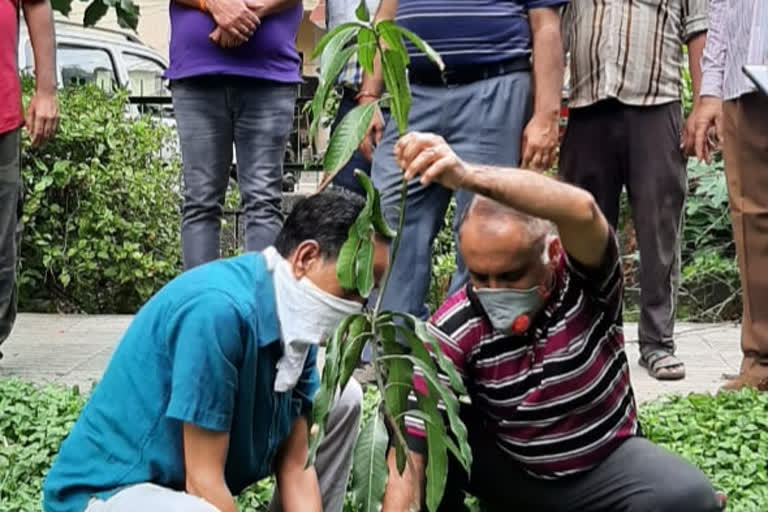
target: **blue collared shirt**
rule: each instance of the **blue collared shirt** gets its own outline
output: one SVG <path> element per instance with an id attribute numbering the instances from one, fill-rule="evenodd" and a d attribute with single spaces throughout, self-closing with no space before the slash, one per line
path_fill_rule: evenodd
<path id="1" fill-rule="evenodd" d="M 116 349 L 100 383 L 93 392 L 45 480 L 43 488 L 43 509 L 48 512 L 82 512 L 92 497 L 106 499 L 125 486 L 148 482 L 179 490 L 185 489 L 182 425 L 186 422 L 209 430 L 231 433 L 225 472 L 227 485 L 234 494 L 271 473 L 274 456 L 298 415 L 308 413 L 318 382 L 315 347 L 310 351 L 300 383 L 290 392 L 276 393 L 273 389 L 277 363 L 282 353 L 272 278 L 261 254 L 250 254 L 198 267 L 179 276 L 156 294 L 138 313 Z"/>

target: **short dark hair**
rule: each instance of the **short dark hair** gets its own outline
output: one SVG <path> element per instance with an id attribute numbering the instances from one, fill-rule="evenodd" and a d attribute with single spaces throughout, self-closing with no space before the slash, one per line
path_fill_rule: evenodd
<path id="1" fill-rule="evenodd" d="M 365 200 L 359 195 L 340 190 L 328 190 L 302 199 L 297 202 L 285 221 L 274 245 L 278 252 L 285 258 L 289 257 L 303 241 L 314 240 L 318 243 L 322 257 L 327 260 L 335 260 L 338 256 L 342 246 L 347 239 L 349 230 L 365 206 Z"/>

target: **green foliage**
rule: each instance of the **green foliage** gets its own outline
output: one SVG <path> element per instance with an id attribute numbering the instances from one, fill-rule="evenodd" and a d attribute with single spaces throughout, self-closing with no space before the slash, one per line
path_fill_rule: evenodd
<path id="1" fill-rule="evenodd" d="M 108 12 L 111 7 L 114 11 L 118 22 L 121 28 L 136 30 L 138 23 L 140 12 L 140 8 L 131 0 L 91 0 L 84 13 L 82 22 L 84 26 L 93 26 Z M 52 9 L 68 16 L 71 11 L 71 5 L 73 0 L 51 0 Z"/>
<path id="2" fill-rule="evenodd" d="M 388 472 L 385 449 L 390 444 L 396 448 L 398 470 L 403 471 L 407 463 L 404 415 L 410 413 L 426 418 L 428 454 L 426 497 L 429 510 L 435 511 L 442 497 L 447 475 L 447 453 L 449 449 L 468 469 L 471 465 L 471 453 L 468 445 L 466 428 L 459 417 L 458 393 L 463 392 L 463 385 L 451 364 L 443 357 L 438 344 L 420 321 L 414 318 L 381 311 L 381 300 L 388 281 L 388 273 L 381 284 L 378 300 L 372 310 L 343 320 L 330 340 L 320 387 L 313 402 L 313 424 L 310 431 L 308 464 L 312 461 L 322 437 L 332 397 L 343 387 L 357 365 L 364 344 L 370 343 L 377 387 L 383 399 L 377 412 L 367 418 L 355 452 L 353 471 L 353 506 L 365 512 L 380 510 Z M 363 6 L 356 11 L 359 22 L 339 26 L 321 40 L 314 54 L 327 51 L 331 59 L 321 74 L 319 87 L 311 106 L 315 127 L 323 115 L 331 85 L 351 54 L 355 53 L 364 69 L 371 72 L 378 52 L 390 107 L 400 135 L 406 133 L 411 99 L 405 68 L 409 59 L 403 37 L 407 38 L 442 68 L 442 62 L 435 52 L 415 35 L 390 22 L 373 25 L 367 22 L 369 15 Z M 356 173 L 366 193 L 366 204 L 348 234 L 337 261 L 337 273 L 342 287 L 359 292 L 366 299 L 374 289 L 373 273 L 374 233 L 393 240 L 390 258 L 390 267 L 397 255 L 404 218 L 407 182 L 402 179 L 398 230 L 392 231 L 382 215 L 379 193 L 363 173 Z M 325 170 L 334 174 L 348 161 L 363 139 L 379 101 L 355 108 L 346 115 L 332 135 L 324 162 Z M 427 395 L 419 395 L 416 411 L 409 411 L 407 397 L 413 386 L 412 377 L 415 368 L 427 379 Z M 450 430 L 457 441 L 451 440 L 437 404 L 438 400 L 445 404 Z M 451 386 L 444 384 L 438 377 L 438 366 L 451 377 Z M 409 351 L 399 344 L 398 339 L 407 341 Z M 392 427 L 392 440 L 386 428 L 386 424 Z"/>
<path id="3" fill-rule="evenodd" d="M 25 139 L 22 150 L 25 197 L 23 218 L 22 263 L 19 279 L 21 308 L 29 310 L 58 310 L 91 313 L 134 313 L 146 299 L 180 271 L 179 227 L 179 165 L 176 159 L 162 159 L 162 147 L 169 134 L 169 130 L 147 117 L 132 119 L 127 118 L 127 92 L 108 96 L 95 86 L 63 90 L 59 96 L 61 119 L 57 137 L 44 147 L 32 150 Z M 32 82 L 25 81 L 25 97 L 31 92 Z"/>
<path id="4" fill-rule="evenodd" d="M 698 467 L 710 478 L 716 488 L 725 492 L 728 497 L 728 510 L 740 512 L 763 512 L 768 504 L 768 402 L 768 394 L 749 390 L 744 390 L 736 393 L 722 393 L 714 397 L 707 395 L 692 395 L 686 398 L 676 397 L 645 405 L 641 409 L 641 419 L 645 432 L 649 439 L 678 454 Z"/>

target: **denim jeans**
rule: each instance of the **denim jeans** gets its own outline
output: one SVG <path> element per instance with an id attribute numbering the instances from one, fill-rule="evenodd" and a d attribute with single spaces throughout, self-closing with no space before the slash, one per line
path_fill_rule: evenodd
<path id="1" fill-rule="evenodd" d="M 473 163 L 512 167 L 519 164 L 522 133 L 530 115 L 531 103 L 531 80 L 529 72 L 516 72 L 460 86 L 439 87 L 412 85 L 413 100 L 409 118 L 409 130 L 434 133 L 443 136 L 461 158 Z M 438 185 L 421 186 L 415 179 L 409 184 L 402 242 L 391 273 L 389 285 L 382 302 L 384 309 L 409 313 L 425 319 L 429 312 L 425 302 L 431 276 L 432 242 L 443 224 L 452 192 Z M 398 214 L 402 173 L 394 161 L 393 149 L 398 137 L 395 122 L 388 122 L 381 142 L 375 151 L 372 173 L 374 184 L 381 192 L 383 210 L 390 225 L 395 226 Z M 467 190 L 459 190 L 456 195 L 457 207 L 453 225 L 455 238 L 461 214 L 473 196 Z M 457 254 L 457 272 L 450 286 L 453 292 L 466 282 L 467 276 L 461 257 Z"/>
<path id="2" fill-rule="evenodd" d="M 238 181 L 245 221 L 245 251 L 260 251 L 273 243 L 282 225 L 281 197 L 284 154 L 293 121 L 296 85 L 238 77 L 204 76 L 173 81 L 172 95 L 182 154 L 185 190 L 182 212 L 182 249 L 185 270 L 216 259 L 220 256 L 220 234 L 224 200 L 229 180 L 234 145 L 237 157 Z"/>
<path id="3" fill-rule="evenodd" d="M 0 345 L 6 340 L 10 333 L 16 318 L 17 305 L 16 270 L 21 231 L 20 224 L 22 202 L 20 170 L 20 128 L 0 135 Z"/>

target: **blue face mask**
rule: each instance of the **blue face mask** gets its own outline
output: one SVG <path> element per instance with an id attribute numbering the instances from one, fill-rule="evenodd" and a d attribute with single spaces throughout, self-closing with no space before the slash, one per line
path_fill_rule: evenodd
<path id="1" fill-rule="evenodd" d="M 543 293 L 540 285 L 526 290 L 508 289 L 490 289 L 484 288 L 475 290 L 476 295 L 491 323 L 496 330 L 503 332 L 511 332 L 517 334 L 521 334 L 527 331 L 530 326 L 531 320 L 541 309 L 545 303 L 547 294 Z"/>
<path id="2" fill-rule="evenodd" d="M 528 289 L 491 289 L 487 288 L 475 289 L 475 293 L 486 314 L 495 330 L 502 332 L 510 332 L 516 334 L 523 334 L 529 329 L 532 318 L 538 314 L 544 306 L 552 290 L 543 285 L 539 285 Z M 546 244 L 547 248 L 542 255 L 542 263 L 553 268 L 553 259 L 559 252 L 559 243 L 552 243 L 555 237 L 551 237 Z"/>

